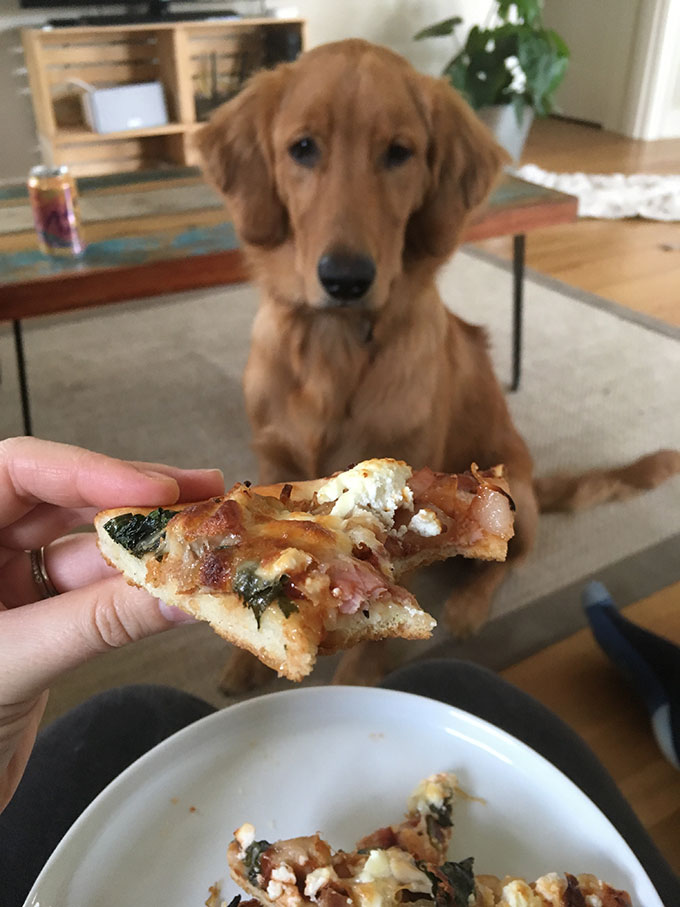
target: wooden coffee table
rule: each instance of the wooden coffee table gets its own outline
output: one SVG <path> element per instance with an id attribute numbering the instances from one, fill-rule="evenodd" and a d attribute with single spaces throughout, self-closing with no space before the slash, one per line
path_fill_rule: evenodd
<path id="1" fill-rule="evenodd" d="M 175 292 L 247 281 L 248 275 L 232 225 L 226 220 L 223 202 L 193 167 L 174 170 L 83 178 L 79 182 L 87 250 L 79 260 L 46 257 L 39 252 L 31 220 L 26 188 L 21 185 L 0 188 L 0 321 L 11 321 L 13 326 L 25 434 L 33 433 L 21 321 L 27 318 Z M 511 387 L 516 390 L 520 381 L 525 235 L 531 231 L 576 220 L 577 200 L 570 196 L 534 185 L 507 175 L 464 234 L 464 243 L 504 235 L 514 236 L 513 287 L 513 369 Z"/>

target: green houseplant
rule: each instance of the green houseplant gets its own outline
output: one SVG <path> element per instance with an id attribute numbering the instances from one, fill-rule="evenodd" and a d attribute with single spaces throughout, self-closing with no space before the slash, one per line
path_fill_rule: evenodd
<path id="1" fill-rule="evenodd" d="M 492 128 L 496 127 L 497 136 L 514 157 L 518 157 L 533 116 L 546 116 L 554 110 L 554 96 L 565 75 L 569 59 L 569 50 L 562 38 L 553 30 L 545 28 L 542 18 L 542 0 L 496 0 L 493 21 L 489 25 L 471 27 L 465 42 L 443 69 L 443 74 Z M 454 35 L 464 20 L 455 16 L 423 29 L 415 36 L 415 40 Z M 511 109 L 514 113 L 516 137 L 511 148 L 503 135 L 513 129 Z"/>

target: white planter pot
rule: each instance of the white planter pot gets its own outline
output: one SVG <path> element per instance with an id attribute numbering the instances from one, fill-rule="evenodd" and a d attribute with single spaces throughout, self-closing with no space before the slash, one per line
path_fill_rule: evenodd
<path id="1" fill-rule="evenodd" d="M 515 110 L 511 105 L 497 105 L 488 107 L 476 111 L 479 117 L 491 131 L 500 145 L 505 148 L 515 161 L 519 161 L 534 117 L 534 110 L 526 105 L 523 110 L 522 121 L 518 122 Z"/>

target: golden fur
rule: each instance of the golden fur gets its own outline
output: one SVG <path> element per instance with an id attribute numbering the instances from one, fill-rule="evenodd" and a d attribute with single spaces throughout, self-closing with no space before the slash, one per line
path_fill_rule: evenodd
<path id="1" fill-rule="evenodd" d="M 504 462 L 517 506 L 516 535 L 510 546 L 510 563 L 527 552 L 533 542 L 538 514 L 529 450 L 512 423 L 503 392 L 493 372 L 483 331 L 447 311 L 435 286 L 435 272 L 456 247 L 470 213 L 486 199 L 507 157 L 475 115 L 447 82 L 417 73 L 405 60 L 389 50 L 357 39 L 314 48 L 296 61 L 256 75 L 235 98 L 218 110 L 196 137 L 206 172 L 224 194 L 262 297 L 243 383 L 262 482 L 323 476 L 364 458 L 395 456 L 414 465 L 452 472 Z M 338 247 L 369 257 L 375 264 L 375 279 L 361 303 L 337 307 L 325 292 L 316 269 L 321 256 Z M 476 629 L 485 620 L 492 595 L 508 569 L 504 563 L 471 568 L 469 580 L 448 601 L 444 616 L 458 635 Z M 311 136 L 319 153 L 312 166 L 303 166 L 291 156 L 291 146 Z M 412 156 L 397 166 L 387 166 L 387 152 L 394 144 L 407 147 Z M 559 487 L 547 489 L 559 501 Z"/>

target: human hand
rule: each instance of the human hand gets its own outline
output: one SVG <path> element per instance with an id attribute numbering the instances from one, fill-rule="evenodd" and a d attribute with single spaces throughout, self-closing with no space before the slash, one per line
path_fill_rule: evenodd
<path id="1" fill-rule="evenodd" d="M 164 605 L 144 591 L 128 585 L 123 577 L 103 560 L 97 548 L 95 533 L 65 534 L 76 527 L 91 522 L 97 510 L 123 506 L 167 506 L 180 501 L 200 500 L 224 492 L 223 478 L 219 470 L 183 470 L 155 464 L 125 462 L 75 447 L 27 437 L 0 441 L 0 811 L 8 804 L 23 774 L 47 700 L 49 686 L 66 671 L 98 654 L 167 629 L 187 616 Z M 28 551 L 44 547 L 46 572 L 59 595 L 43 600 L 33 579 Z"/>

